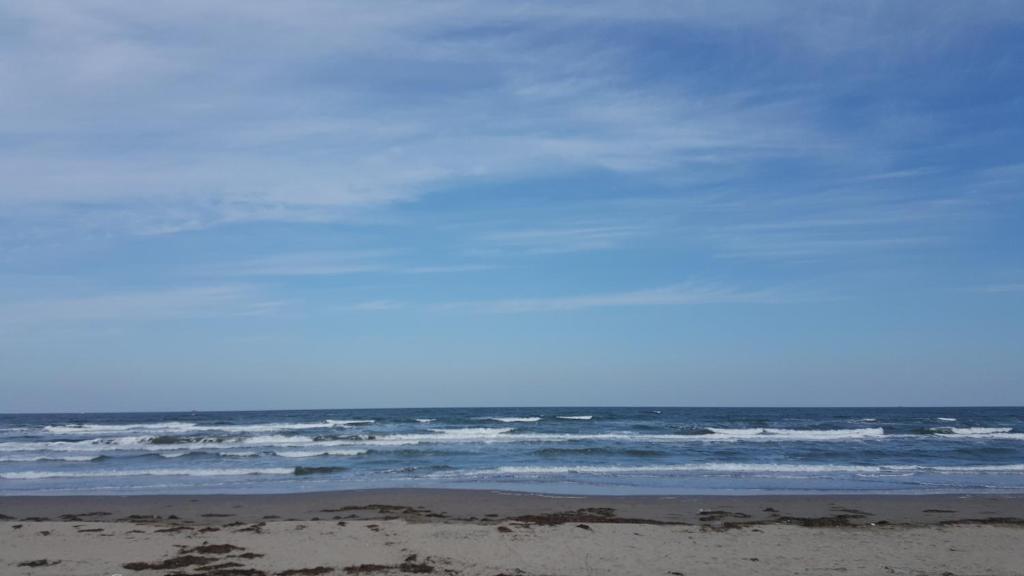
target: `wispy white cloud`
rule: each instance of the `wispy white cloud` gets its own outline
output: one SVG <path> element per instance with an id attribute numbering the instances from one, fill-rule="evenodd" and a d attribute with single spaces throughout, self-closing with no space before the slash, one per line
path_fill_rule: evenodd
<path id="1" fill-rule="evenodd" d="M 382 254 L 375 252 L 303 252 L 270 255 L 235 263 L 227 264 L 218 268 L 214 273 L 232 276 L 270 277 L 305 276 L 336 276 L 380 271 L 385 268 L 381 260 Z"/>
<path id="2" fill-rule="evenodd" d="M 223 263 L 208 271 L 213 275 L 249 277 L 271 277 L 338 276 L 375 273 L 388 274 L 444 274 L 481 271 L 495 269 L 496 265 L 476 263 L 435 265 L 412 265 L 399 262 L 392 253 L 385 251 L 315 251 L 272 254 L 236 262 Z"/>
<path id="3" fill-rule="evenodd" d="M 405 307 L 405 303 L 397 300 L 381 299 L 356 303 L 348 306 L 343 307 L 344 310 L 368 312 L 396 310 Z"/>
<path id="4" fill-rule="evenodd" d="M 911 179 L 934 174 L 940 170 L 936 167 L 923 167 L 901 170 L 896 170 L 870 174 L 853 178 L 853 181 L 865 182 L 893 180 Z"/>
<path id="5" fill-rule="evenodd" d="M 628 173 L 655 172 L 698 164 L 728 165 L 757 158 L 820 153 L 833 145 L 803 118 L 801 103 L 791 98 L 752 97 L 748 90 L 727 91 L 710 98 L 679 85 L 669 90 L 637 90 L 628 86 L 629 55 L 603 41 L 601 31 L 654 22 L 726 30 L 738 24 L 758 28 L 785 20 L 776 10 L 697 8 L 666 4 L 650 10 L 657 18 L 604 4 L 576 11 L 530 3 L 515 7 L 473 2 L 447 5 L 298 3 L 286 7 L 252 2 L 243 7 L 186 1 L 149 10 L 113 3 L 41 2 L 5 4 L 6 19 L 19 22 L 23 32 L 6 40 L 7 65 L 0 73 L 0 92 L 5 94 L 7 148 L 0 159 L 0 203 L 11 209 L 37 205 L 64 206 L 73 212 L 64 220 L 77 223 L 81 206 L 92 206 L 109 226 L 157 234 L 241 221 L 324 221 L 415 199 L 440 185 L 483 177 L 506 178 L 597 169 Z M 577 30 L 583 33 L 559 33 L 560 42 L 547 41 L 554 30 Z"/>
<path id="6" fill-rule="evenodd" d="M 600 308 L 666 306 L 730 303 L 770 303 L 782 301 L 779 296 L 770 291 L 749 291 L 709 284 L 687 283 L 650 289 L 623 292 L 580 295 L 564 297 L 536 298 L 454 302 L 438 305 L 441 309 L 470 311 L 490 313 L 518 313 L 570 311 Z"/>
<path id="7" fill-rule="evenodd" d="M 741 236 L 724 234 L 718 237 L 716 251 L 719 256 L 725 258 L 741 258 L 799 260 L 818 260 L 843 255 L 870 253 L 882 250 L 903 250 L 937 243 L 941 239 L 916 236 L 912 237 L 877 237 L 873 238 L 833 236 L 819 233 L 818 235 L 773 233 Z"/>
<path id="8" fill-rule="evenodd" d="M 814 194 L 796 194 L 765 198 L 744 207 L 728 206 L 705 217 L 712 225 L 693 224 L 713 253 L 719 257 L 808 261 L 858 255 L 903 252 L 933 248 L 959 237 L 965 228 L 992 209 L 991 202 L 968 191 L 943 192 L 922 196 L 886 188 L 879 189 L 870 183 Z"/>
<path id="9" fill-rule="evenodd" d="M 992 284 L 978 287 L 978 291 L 989 293 L 1001 294 L 1004 293 L 1020 293 L 1024 292 L 1024 282 L 1020 283 L 1014 283 Z"/>
<path id="10" fill-rule="evenodd" d="M 460 265 L 456 264 L 454 265 L 439 265 L 411 266 L 399 269 L 400 273 L 411 274 L 442 274 L 451 273 L 472 272 L 493 270 L 499 267 L 493 264 L 466 264 Z"/>
<path id="11" fill-rule="evenodd" d="M 563 253 L 610 249 L 621 245 L 647 232 L 645 228 L 638 226 L 612 225 L 578 225 L 556 228 L 538 228 L 488 234 L 484 238 L 485 243 L 497 247 L 534 253 Z"/>
<path id="12" fill-rule="evenodd" d="M 982 170 L 975 185 L 988 191 L 1004 190 L 1009 192 L 1011 196 L 1017 199 L 1024 197 L 1024 162 L 995 166 Z"/>
<path id="13" fill-rule="evenodd" d="M 280 308 L 282 302 L 262 297 L 251 288 L 243 286 L 207 286 L 201 287 L 122 291 L 73 297 L 15 301 L 9 301 L 0 306 L 0 318 L 9 326 L 46 326 L 53 323 L 109 321 L 126 322 L 180 318 L 243 316 L 265 314 Z"/>

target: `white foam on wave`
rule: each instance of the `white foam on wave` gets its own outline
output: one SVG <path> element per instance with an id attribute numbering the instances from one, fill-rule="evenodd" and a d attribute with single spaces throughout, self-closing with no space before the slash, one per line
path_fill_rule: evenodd
<path id="1" fill-rule="evenodd" d="M 368 450 L 329 450 L 325 451 L 277 451 L 274 453 L 278 456 L 290 458 L 304 458 L 326 456 L 357 456 L 366 454 Z"/>
<path id="2" fill-rule="evenodd" d="M 70 472 L 66 471 L 33 471 L 0 473 L 0 479 L 17 480 L 28 480 L 54 478 L 93 478 L 116 477 L 149 476 L 237 476 L 294 474 L 295 468 L 260 468 L 188 469 L 164 468 L 162 469 L 144 469 Z"/>
<path id="3" fill-rule="evenodd" d="M 423 443 L 455 443 L 492 442 L 500 440 L 503 435 L 508 435 L 514 428 L 450 428 L 448 429 L 431 429 L 430 433 L 398 434 L 368 438 L 357 443 L 361 444 L 382 445 L 403 445 Z"/>
<path id="4" fill-rule="evenodd" d="M 831 430 L 810 430 L 766 428 L 732 429 L 722 428 L 708 428 L 717 436 L 745 439 L 768 440 L 780 439 L 791 440 L 810 440 L 815 441 L 844 440 L 881 437 L 885 434 L 883 428 L 862 428 Z"/>
<path id="5" fill-rule="evenodd" d="M 472 427 L 468 428 L 435 428 L 427 432 L 403 434 L 363 436 L 342 439 L 320 440 L 305 436 L 261 436 L 238 439 L 237 443 L 249 446 L 312 446 L 389 445 L 423 443 L 469 442 L 563 442 L 585 440 L 593 441 L 670 443 L 683 442 L 756 442 L 809 441 L 832 442 L 870 440 L 883 440 L 890 437 L 881 427 L 832 430 L 815 430 L 760 428 L 737 429 L 710 428 L 711 434 L 652 434 L 624 431 L 586 434 L 564 433 L 514 433 L 514 428 L 494 428 Z M 1012 428 L 952 428 L 948 434 L 926 435 L 901 435 L 900 438 L 917 438 L 966 437 L 970 436 L 1024 440 L 1024 434 L 1011 432 Z"/>
<path id="6" fill-rule="evenodd" d="M 714 429 L 714 433 L 699 435 L 667 434 L 644 434 L 626 431 L 588 434 L 556 433 L 513 433 L 513 428 L 459 428 L 455 429 L 433 429 L 432 433 L 402 434 L 379 436 L 358 441 L 359 444 L 383 445 L 446 443 L 452 442 L 467 443 L 475 442 L 486 443 L 547 442 L 594 441 L 650 443 L 794 441 L 846 441 L 884 438 L 884 431 L 880 428 L 837 430 L 732 429 Z"/>
<path id="7" fill-rule="evenodd" d="M 232 443 L 251 446 L 296 445 L 314 443 L 315 439 L 311 437 L 305 436 L 273 435 L 265 435 L 261 436 L 257 436 L 233 439 Z"/>
<path id="8" fill-rule="evenodd" d="M 0 457 L 0 462 L 30 462 L 53 461 L 76 462 L 86 462 L 94 460 L 96 456 L 90 455 L 85 456 L 20 456 Z"/>
<path id="9" fill-rule="evenodd" d="M 183 439 L 183 442 L 153 443 L 157 436 L 137 436 L 106 437 L 80 441 L 22 442 L 0 442 L 0 452 L 50 451 L 55 452 L 104 452 L 127 451 L 156 452 L 173 452 L 197 446 L 216 446 L 226 448 L 233 446 L 289 446 L 304 445 L 316 442 L 314 438 L 305 436 L 270 435 L 230 438 L 208 437 Z"/>
<path id="10" fill-rule="evenodd" d="M 473 420 L 487 420 L 505 423 L 532 423 L 540 421 L 542 417 L 480 417 Z"/>
<path id="11" fill-rule="evenodd" d="M 97 424 L 79 424 L 46 426 L 41 429 L 48 434 L 60 435 L 73 434 L 79 435 L 88 434 L 112 434 L 128 432 L 139 432 L 146 431 L 155 433 L 160 432 L 174 433 L 179 432 L 188 432 L 196 429 L 196 423 L 172 421 L 157 423 L 144 423 L 119 425 Z"/>
<path id="12" fill-rule="evenodd" d="M 431 423 L 435 421 L 435 419 L 431 418 L 415 418 L 416 422 L 421 423 Z"/>
<path id="13" fill-rule="evenodd" d="M 408 437 L 434 437 L 441 436 L 446 438 L 459 439 L 477 439 L 497 437 L 512 432 L 514 428 L 451 428 L 447 429 L 432 429 L 433 434 L 429 435 L 418 434 L 404 435 L 395 435 L 391 437 L 407 436 Z"/>
<path id="14" fill-rule="evenodd" d="M 594 417 L 590 415 L 570 415 L 566 416 L 555 416 L 559 419 L 572 420 L 590 420 Z"/>
<path id="15" fill-rule="evenodd" d="M 92 434 L 103 435 L 125 433 L 175 434 L 208 431 L 238 433 L 252 433 L 294 430 L 305 430 L 365 425 L 375 423 L 375 420 L 338 420 L 329 419 L 316 422 L 278 422 L 251 424 L 208 424 L 174 421 L 155 423 L 139 423 L 118 425 L 96 424 L 81 424 L 46 426 L 41 429 L 45 432 L 56 435 L 85 435 Z"/>
<path id="16" fill-rule="evenodd" d="M 1024 433 L 1014 432 L 1008 427 L 936 428 L 934 434 L 914 434 L 886 435 L 881 427 L 832 430 L 811 430 L 760 428 L 711 428 L 709 434 L 651 434 L 628 431 L 616 431 L 587 434 L 563 433 L 515 433 L 513 428 L 470 427 L 466 428 L 436 428 L 426 432 L 385 435 L 367 435 L 327 439 L 301 435 L 263 435 L 226 438 L 209 437 L 189 439 L 186 443 L 153 444 L 154 436 L 106 437 L 83 441 L 20 442 L 0 442 L 0 453 L 32 452 L 31 456 L 50 453 L 70 453 L 103 454 L 128 452 L 143 453 L 176 453 L 200 447 L 215 446 L 221 450 L 271 448 L 293 448 L 297 450 L 322 452 L 329 447 L 397 446 L 415 444 L 456 443 L 508 443 L 589 441 L 635 443 L 785 442 L 816 441 L 820 442 L 879 441 L 891 438 L 911 439 L 923 441 L 970 439 L 1024 440 Z M 232 456 L 242 455 L 233 451 Z"/>
<path id="17" fill-rule="evenodd" d="M 434 473 L 435 476 L 481 477 L 486 476 L 529 476 L 583 474 L 606 475 L 659 474 L 678 472 L 685 473 L 759 474 L 901 474 L 927 472 L 947 474 L 994 473 L 1024 473 L 1024 464 L 981 466 L 948 466 L 882 465 L 874 466 L 852 465 L 812 465 L 753 463 L 696 463 L 692 464 L 627 466 L 504 466 L 491 469 Z"/>
<path id="18" fill-rule="evenodd" d="M 352 445 L 395 446 L 440 443 L 486 443 L 515 441 L 516 436 L 510 435 L 514 428 L 449 428 L 447 429 L 433 429 L 428 433 L 395 434 L 391 435 L 367 437 L 359 440 L 334 440 L 320 443 L 316 446 L 329 446 Z"/>
<path id="19" fill-rule="evenodd" d="M 957 421 L 957 418 L 941 417 L 937 417 L 937 420 L 942 421 L 950 422 Z"/>
<path id="20" fill-rule="evenodd" d="M 0 445 L 0 452 L 32 451 L 38 451 L 47 450 L 50 443 L 44 442 L 2 442 Z"/>
<path id="21" fill-rule="evenodd" d="M 183 446 L 174 444 L 156 445 L 149 443 L 153 437 L 149 436 L 140 437 L 126 437 L 88 440 L 86 441 L 14 442 L 0 443 L 0 451 L 5 452 L 40 451 L 73 452 L 101 452 L 123 450 L 141 450 L 150 451 L 173 450 L 181 450 Z"/>
<path id="22" fill-rule="evenodd" d="M 956 427 L 950 428 L 942 427 L 940 428 L 932 428 L 931 430 L 940 434 L 963 437 L 988 438 L 1008 438 L 1019 437 L 1024 438 L 1024 434 L 1017 433 L 1013 433 L 1011 427 Z"/>

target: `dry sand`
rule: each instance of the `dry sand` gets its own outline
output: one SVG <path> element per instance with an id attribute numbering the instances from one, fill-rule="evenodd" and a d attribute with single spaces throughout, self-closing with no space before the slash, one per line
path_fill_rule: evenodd
<path id="1" fill-rule="evenodd" d="M 802 496 L 572 497 L 456 490 L 386 490 L 264 496 L 0 497 L 0 574 L 61 575 L 176 575 L 237 576 L 341 574 L 588 575 L 757 574 L 932 575 L 1024 574 L 1024 496 Z"/>

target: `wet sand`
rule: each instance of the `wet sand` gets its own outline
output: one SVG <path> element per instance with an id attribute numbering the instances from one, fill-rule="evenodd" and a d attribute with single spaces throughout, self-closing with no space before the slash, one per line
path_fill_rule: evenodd
<path id="1" fill-rule="evenodd" d="M 370 490 L 281 495 L 44 497 L 0 497 L 0 574 L 62 575 L 101 574 L 252 576 L 318 574 L 390 574 L 419 573 L 480 575 L 605 574 L 1024 574 L 1024 495 L 945 495 L 911 496 L 853 495 L 789 496 L 557 496 L 476 490 Z"/>

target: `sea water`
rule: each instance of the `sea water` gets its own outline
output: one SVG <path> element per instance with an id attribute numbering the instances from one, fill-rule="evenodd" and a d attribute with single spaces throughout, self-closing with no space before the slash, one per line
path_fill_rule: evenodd
<path id="1" fill-rule="evenodd" d="M 841 492 L 885 493 L 1024 492 L 1024 409 L 1018 408 L 606 408 L 510 408 L 0 415 L 0 494 L 263 493 L 393 487 L 483 488 L 583 494 L 790 493 Z"/>

